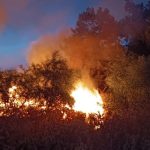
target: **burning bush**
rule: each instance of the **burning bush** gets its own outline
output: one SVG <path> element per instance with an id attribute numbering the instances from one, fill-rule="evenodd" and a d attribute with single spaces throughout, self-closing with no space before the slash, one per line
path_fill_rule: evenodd
<path id="1" fill-rule="evenodd" d="M 0 86 L 1 96 L 1 109 L 13 107 L 18 108 L 30 107 L 35 108 L 42 108 L 46 107 L 45 105 L 49 106 L 53 104 L 59 97 L 59 100 L 63 103 L 73 104 L 73 99 L 70 95 L 70 93 L 73 88 L 73 83 L 75 79 L 75 71 L 69 68 L 68 67 L 64 59 L 62 59 L 56 51 L 53 55 L 52 59 L 48 60 L 45 62 L 41 64 L 37 65 L 32 65 L 28 68 L 27 69 L 21 68 L 19 70 L 1 71 L 0 76 L 1 82 Z"/>

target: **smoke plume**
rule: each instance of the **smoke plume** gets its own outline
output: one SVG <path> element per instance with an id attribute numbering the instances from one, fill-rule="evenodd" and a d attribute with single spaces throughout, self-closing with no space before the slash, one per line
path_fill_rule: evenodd
<path id="1" fill-rule="evenodd" d="M 109 16 L 109 11 L 100 9 L 99 10 L 101 13 L 96 16 L 100 18 L 101 19 L 96 20 L 101 26 L 102 29 L 100 35 L 90 34 L 86 34 L 85 36 L 81 34 L 78 34 L 74 35 L 73 33 L 66 31 L 57 35 L 47 35 L 42 37 L 36 41 L 35 41 L 30 45 L 28 53 L 28 59 L 27 57 L 29 64 L 35 63 L 33 64 L 36 64 L 41 63 L 47 59 L 51 57 L 54 52 L 55 51 L 59 51 L 62 56 L 67 60 L 69 67 L 80 70 L 84 79 L 90 81 L 89 72 L 91 68 L 96 68 L 99 64 L 99 60 L 107 60 L 112 58 L 116 56 L 117 55 L 122 55 L 123 51 L 118 43 L 118 39 L 117 39 L 119 35 L 118 26 L 114 19 L 110 14 Z M 84 16 L 82 17 L 78 17 L 80 18 L 84 18 Z"/>
<path id="2" fill-rule="evenodd" d="M 0 30 L 2 30 L 4 28 L 7 21 L 7 13 L 6 9 L 4 5 L 0 3 Z"/>
<path id="3" fill-rule="evenodd" d="M 52 36 L 48 35 L 41 38 L 37 41 L 32 43 L 30 46 L 28 53 L 28 60 L 29 64 L 33 64 L 31 63 L 37 64 L 42 62 L 49 58 L 51 58 L 53 52 L 57 50 L 58 51 L 59 51 L 62 56 L 67 60 L 69 67 L 80 70 L 81 72 L 82 77 L 82 81 L 87 84 L 88 84 L 89 87 L 93 87 L 93 84 L 91 78 L 90 80 L 89 72 L 90 68 L 98 66 L 99 60 L 103 60 L 109 59 L 117 55 L 120 55 L 122 51 L 121 50 L 119 46 L 114 44 L 113 49 L 112 48 L 112 44 L 111 46 L 107 43 L 104 42 L 106 41 L 99 41 L 99 39 L 93 36 L 89 36 L 85 38 L 78 36 L 70 36 L 70 35 L 66 33 L 67 34 L 60 34 L 56 36 Z"/>

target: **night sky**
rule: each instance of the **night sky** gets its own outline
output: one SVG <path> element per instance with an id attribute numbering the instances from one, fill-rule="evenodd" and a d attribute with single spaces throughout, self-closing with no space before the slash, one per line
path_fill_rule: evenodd
<path id="1" fill-rule="evenodd" d="M 122 17 L 125 13 L 123 9 L 123 0 L 0 0 L 0 68 L 8 68 L 15 67 L 21 64 L 26 65 L 26 57 L 28 48 L 33 41 L 35 41 L 45 34 L 55 34 L 70 27 L 74 27 L 76 21 L 79 13 L 83 11 L 88 7 L 96 7 L 100 6 L 107 7 L 111 10 L 111 12 L 117 19 Z M 136 0 L 136 2 L 147 2 L 143 0 Z"/>

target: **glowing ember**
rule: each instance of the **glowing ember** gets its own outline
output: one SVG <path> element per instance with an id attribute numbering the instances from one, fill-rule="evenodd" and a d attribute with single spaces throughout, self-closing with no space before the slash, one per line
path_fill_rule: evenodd
<path id="1" fill-rule="evenodd" d="M 75 90 L 73 91 L 72 91 L 71 95 L 74 99 L 75 101 L 75 105 L 74 103 L 73 109 L 76 111 L 80 111 L 87 114 L 87 115 L 95 113 L 93 114 L 99 114 L 103 115 L 104 114 L 103 103 L 102 99 L 100 95 L 97 90 L 93 89 L 94 90 L 91 90 L 85 86 L 84 86 L 82 82 L 80 82 L 75 86 Z"/>
<path id="2" fill-rule="evenodd" d="M 65 112 L 63 115 L 63 116 L 64 121 L 67 117 L 67 114 Z"/>

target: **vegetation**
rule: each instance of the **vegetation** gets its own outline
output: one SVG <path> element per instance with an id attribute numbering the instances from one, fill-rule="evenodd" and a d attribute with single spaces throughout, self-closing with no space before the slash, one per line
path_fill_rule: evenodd
<path id="1" fill-rule="evenodd" d="M 79 76 L 76 71 L 68 67 L 67 63 L 57 52 L 53 54 L 52 58 L 41 64 L 33 65 L 26 69 L 21 67 L 17 70 L 6 70 L 0 72 L 0 89 L 1 99 L 7 103 L 9 98 L 8 90 L 12 85 L 17 85 L 21 96 L 27 99 L 33 98 L 37 100 L 41 99 L 45 99 L 51 107 L 43 113 L 31 110 L 27 113 L 31 114 L 22 118 L 15 114 L 8 117 L 4 116 L 0 118 L 0 149 L 5 150 L 9 149 L 20 150 L 31 150 L 46 149 L 57 150 L 61 149 L 68 150 L 150 150 L 150 87 L 150 47 L 149 43 L 150 37 L 149 31 L 150 25 L 150 1 L 147 5 L 139 4 L 135 4 L 130 1 L 126 1 L 126 9 L 130 15 L 118 21 L 117 22 L 107 9 L 98 8 L 96 12 L 93 8 L 89 8 L 79 16 L 76 27 L 71 31 L 73 32 L 71 37 L 67 39 L 68 45 L 78 37 L 80 37 L 79 40 L 92 39 L 93 40 L 92 44 L 88 45 L 89 49 L 101 51 L 117 49 L 119 49 L 121 52 L 112 57 L 99 59 L 99 55 L 96 57 L 95 64 L 89 65 L 90 61 L 87 63 L 90 75 L 103 97 L 106 113 L 103 119 L 99 116 L 91 116 L 89 125 L 85 120 L 85 115 L 81 113 L 75 113 L 70 110 L 61 108 L 59 106 L 58 100 L 64 104 L 68 103 L 72 105 L 73 101 L 69 94 L 73 87 L 73 83 Z M 64 111 L 68 117 L 63 120 L 63 115 Z M 96 124 L 100 125 L 100 129 L 95 129 Z M 110 23 L 114 27 L 110 28 Z"/>
<path id="2" fill-rule="evenodd" d="M 29 68 L 25 69 L 21 67 L 17 70 L 3 71 L 1 71 L 1 83 L 0 87 L 2 100 L 7 102 L 8 100 L 8 90 L 11 86 L 16 85 L 19 89 L 19 94 L 26 99 L 46 99 L 49 104 L 51 104 L 59 97 L 61 97 L 62 102 L 65 103 L 67 102 L 71 104 L 73 102 L 71 97 L 69 95 L 70 92 L 73 87 L 73 81 L 75 80 L 76 72 L 71 69 L 69 69 L 64 59 L 63 59 L 59 56 L 58 52 L 55 52 L 52 57 L 52 59 L 48 60 L 45 62 L 41 64 L 37 65 L 32 64 Z"/>

